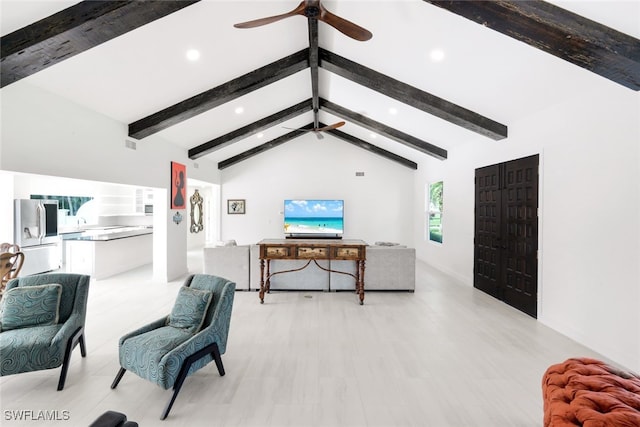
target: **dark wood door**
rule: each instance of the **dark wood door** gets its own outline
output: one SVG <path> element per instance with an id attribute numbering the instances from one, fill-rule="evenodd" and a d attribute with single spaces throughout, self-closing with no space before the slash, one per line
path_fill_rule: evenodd
<path id="1" fill-rule="evenodd" d="M 538 240 L 538 172 L 539 156 L 536 155 L 508 162 L 477 169 L 475 186 L 476 200 L 474 254 L 474 286 L 479 289 L 532 316 L 537 317 L 537 262 Z"/>
<path id="2" fill-rule="evenodd" d="M 479 289 L 497 298 L 502 299 L 500 286 L 501 276 L 501 255 L 502 223 L 500 177 L 500 169 L 498 165 L 476 169 L 475 186 L 475 211 L 474 286 Z"/>

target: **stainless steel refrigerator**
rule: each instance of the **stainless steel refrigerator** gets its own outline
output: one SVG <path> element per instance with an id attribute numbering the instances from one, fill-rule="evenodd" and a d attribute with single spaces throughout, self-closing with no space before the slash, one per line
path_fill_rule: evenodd
<path id="1" fill-rule="evenodd" d="M 16 199 L 14 204 L 14 238 L 15 244 L 19 245 L 25 256 L 25 260 L 19 276 L 23 276 L 45 272 L 61 268 L 61 252 L 60 237 L 58 233 L 58 200 Z"/>

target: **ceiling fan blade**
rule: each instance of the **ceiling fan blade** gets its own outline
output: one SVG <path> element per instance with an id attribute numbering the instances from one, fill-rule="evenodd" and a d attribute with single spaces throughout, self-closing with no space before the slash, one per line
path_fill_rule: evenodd
<path id="1" fill-rule="evenodd" d="M 335 124 L 325 126 L 320 128 L 313 129 L 313 131 L 318 132 L 327 131 L 331 130 L 336 129 L 345 125 L 347 123 L 343 121 L 340 122 L 334 123 Z"/>
<path id="2" fill-rule="evenodd" d="M 318 19 L 319 20 L 328 24 L 349 37 L 359 41 L 366 41 L 372 38 L 372 33 L 364 28 L 358 25 L 331 13 L 325 9 L 323 5 L 319 2 L 320 13 Z"/>
<path id="3" fill-rule="evenodd" d="M 283 126 L 284 129 L 293 130 L 293 131 L 308 132 L 315 132 L 315 129 L 309 128 L 295 128 L 287 127 Z"/>
<path id="4" fill-rule="evenodd" d="M 269 24 L 292 16 L 299 15 L 305 16 L 304 14 L 305 6 L 305 1 L 302 1 L 296 8 L 291 11 L 284 14 L 277 15 L 258 19 L 241 23 L 234 24 L 234 28 L 253 28 Z"/>

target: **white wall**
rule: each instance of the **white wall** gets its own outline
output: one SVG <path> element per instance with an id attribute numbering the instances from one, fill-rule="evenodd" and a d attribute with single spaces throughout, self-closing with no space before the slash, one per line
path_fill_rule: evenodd
<path id="1" fill-rule="evenodd" d="M 187 272 L 186 257 L 186 220 L 177 225 L 171 220 L 176 211 L 169 211 L 170 161 L 176 161 L 187 165 L 187 176 L 207 182 L 217 183 L 219 179 L 217 167 L 206 160 L 198 161 L 200 167 L 196 169 L 188 158 L 186 150 L 165 141 L 161 137 L 153 136 L 137 142 L 137 150 L 126 149 L 127 125 L 96 113 L 21 81 L 3 88 L 1 94 L 2 122 L 0 154 L 0 170 L 141 186 L 165 190 L 161 192 L 154 205 L 154 273 L 168 280 L 176 279 Z M 1 217 L 7 216 L 11 205 L 3 205 L 0 209 L 8 210 Z M 187 210 L 182 210 L 182 215 L 187 216 Z"/>
<path id="2" fill-rule="evenodd" d="M 13 233 L 14 216 L 13 209 L 13 191 L 0 191 L 0 242 L 14 242 Z M 7 189 L 12 189 L 14 186 L 14 175 L 0 170 L 0 188 Z"/>
<path id="3" fill-rule="evenodd" d="M 283 238 L 283 204 L 285 199 L 306 198 L 329 199 L 345 199 L 345 239 L 361 239 L 371 244 L 381 240 L 410 244 L 413 240 L 412 213 L 414 206 L 412 189 L 415 171 L 328 135 L 321 140 L 310 134 L 302 136 L 245 161 L 223 170 L 222 203 L 222 240 L 234 239 L 240 244 L 255 243 L 265 238 Z M 246 215 L 227 215 L 226 204 L 227 199 L 246 199 Z M 356 171 L 366 172 L 364 177 L 355 177 Z"/>
<path id="4" fill-rule="evenodd" d="M 640 371 L 640 182 L 640 94 L 608 82 L 596 87 L 586 88 L 582 96 L 555 106 L 517 123 L 509 123 L 509 139 L 499 142 L 477 139 L 451 151 L 446 163 L 425 159 L 416 182 L 415 195 L 418 206 L 424 203 L 424 186 L 431 181 L 444 180 L 444 244 L 438 245 L 416 239 L 418 256 L 471 286 L 473 282 L 474 168 L 540 153 L 539 249 L 539 320 L 549 326 L 633 370 Z M 416 209 L 415 230 L 423 230 L 422 214 Z"/>

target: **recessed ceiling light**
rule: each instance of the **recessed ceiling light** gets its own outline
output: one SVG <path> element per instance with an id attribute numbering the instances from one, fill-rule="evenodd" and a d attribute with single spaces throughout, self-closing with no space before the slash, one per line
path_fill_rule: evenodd
<path id="1" fill-rule="evenodd" d="M 370 138 L 375 139 L 377 138 L 377 135 L 374 133 L 370 133 Z"/>
<path id="2" fill-rule="evenodd" d="M 398 113 L 397 109 L 392 107 L 393 108 L 389 108 L 388 113 L 392 115 L 396 115 Z"/>
<path id="3" fill-rule="evenodd" d="M 259 139 L 260 139 L 264 136 L 262 132 L 259 133 L 255 136 Z"/>
<path id="4" fill-rule="evenodd" d="M 235 113 L 238 114 L 242 114 L 244 112 L 244 108 L 240 106 L 235 108 Z"/>
<path id="5" fill-rule="evenodd" d="M 435 49 L 431 51 L 430 56 L 431 60 L 434 62 L 441 62 L 444 58 L 445 56 L 444 51 L 443 51 L 440 49 Z"/>
<path id="6" fill-rule="evenodd" d="M 190 49 L 186 52 L 186 56 L 188 60 L 193 61 L 197 61 L 200 57 L 200 53 L 198 50 L 194 49 Z"/>

